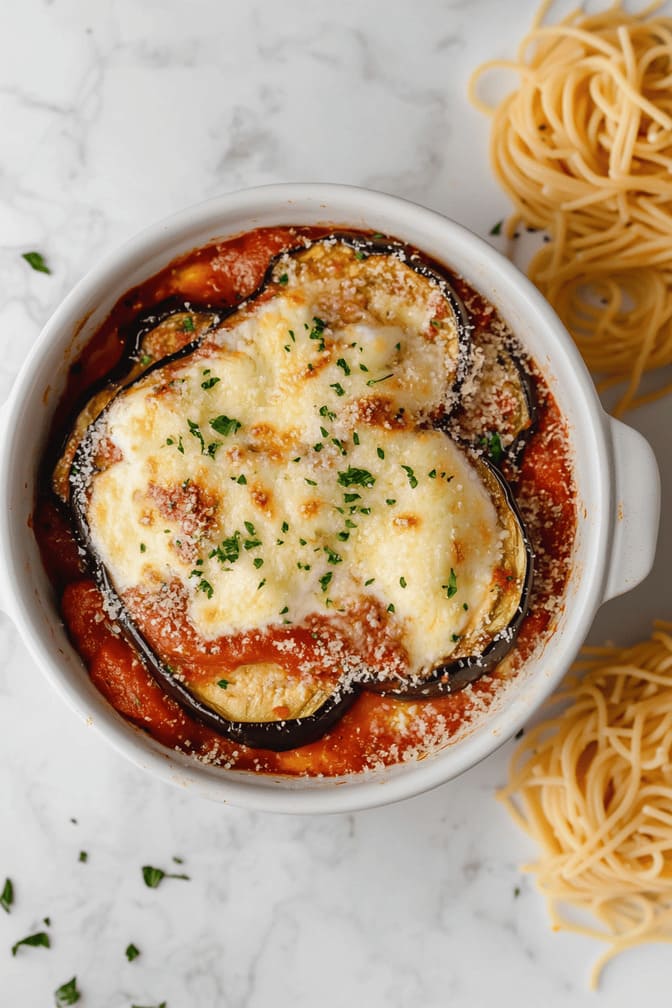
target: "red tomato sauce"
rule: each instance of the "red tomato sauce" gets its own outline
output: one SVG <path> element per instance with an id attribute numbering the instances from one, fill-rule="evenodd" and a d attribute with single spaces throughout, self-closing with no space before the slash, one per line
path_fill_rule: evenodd
<path id="1" fill-rule="evenodd" d="M 317 742 L 284 752 L 247 748 L 218 734 L 194 720 L 163 691 L 105 611 L 102 596 L 80 559 L 69 514 L 47 487 L 50 469 L 76 414 L 124 355 L 127 330 L 139 314 L 173 298 L 223 310 L 234 306 L 259 288 L 273 255 L 297 245 L 297 236 L 320 237 L 327 229 L 274 228 L 257 230 L 186 254 L 122 298 L 71 368 L 67 388 L 55 412 L 52 442 L 45 458 L 45 485 L 38 498 L 33 523 L 45 566 L 59 599 L 63 618 L 72 642 L 88 668 L 92 682 L 119 713 L 166 746 L 223 767 L 293 775 L 338 775 L 423 757 L 447 742 L 490 704 L 503 685 L 552 628 L 568 579 L 576 522 L 575 493 L 565 424 L 550 390 L 532 366 L 537 399 L 537 423 L 516 466 L 503 469 L 513 488 L 535 553 L 535 579 L 528 612 L 506 664 L 460 692 L 433 700 L 401 700 L 363 691 L 334 727 Z M 217 667 L 224 669 L 246 661 L 288 661 L 288 653 L 278 648 L 277 635 L 260 633 L 218 642 Z M 492 306 L 458 276 L 450 280 L 469 310 L 476 332 L 497 317 Z M 191 674 L 212 665 L 200 641 L 191 641 L 185 632 L 179 659 L 189 662 Z M 313 632 L 335 633 L 333 625 L 323 619 L 324 625 L 292 629 L 300 654 L 310 651 Z M 154 627 L 152 645 L 165 651 L 174 635 L 162 634 L 160 618 L 145 623 Z"/>

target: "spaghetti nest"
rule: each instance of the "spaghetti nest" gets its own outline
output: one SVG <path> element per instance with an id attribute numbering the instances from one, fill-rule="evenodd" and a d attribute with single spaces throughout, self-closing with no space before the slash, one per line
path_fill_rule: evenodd
<path id="1" fill-rule="evenodd" d="M 672 391 L 672 383 L 648 395 L 636 396 L 643 374 L 672 362 L 672 19 L 655 16 L 659 3 L 633 15 L 617 4 L 600 14 L 585 16 L 576 11 L 554 25 L 542 24 L 551 2 L 544 3 L 529 34 L 522 40 L 516 61 L 493 60 L 478 67 L 469 85 L 473 104 L 492 117 L 491 156 L 497 178 L 516 206 L 508 225 L 510 237 L 518 221 L 547 231 L 552 239 L 533 256 L 528 274 L 557 311 L 572 334 L 589 368 L 603 377 L 602 387 L 628 381 L 616 412 L 638 405 Z M 492 68 L 511 69 L 520 75 L 519 87 L 493 108 L 475 94 L 479 77 Z"/>
<path id="2" fill-rule="evenodd" d="M 611 944 L 593 969 L 592 986 L 596 986 L 602 967 L 614 954 L 646 941 L 672 941 L 672 634 L 672 623 L 658 623 L 651 639 L 624 650 L 611 647 L 585 649 L 586 658 L 575 669 L 586 674 L 553 699 L 569 703 L 561 714 L 534 727 L 514 754 L 508 786 L 499 794 L 518 823 L 542 847 L 539 859 L 524 869 L 535 873 L 539 888 L 546 897 L 554 926 L 604 939 Z M 561 906 L 590 912 L 598 918 L 603 928 L 583 927 L 562 912 Z"/>

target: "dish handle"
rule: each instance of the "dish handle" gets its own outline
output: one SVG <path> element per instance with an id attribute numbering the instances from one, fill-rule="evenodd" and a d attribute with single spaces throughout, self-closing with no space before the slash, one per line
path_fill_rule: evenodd
<path id="1" fill-rule="evenodd" d="M 609 418 L 614 468 L 614 493 L 612 501 L 614 529 L 603 601 L 607 601 L 632 589 L 648 575 L 654 564 L 660 512 L 660 477 L 656 458 L 648 442 L 640 433 L 616 419 Z"/>

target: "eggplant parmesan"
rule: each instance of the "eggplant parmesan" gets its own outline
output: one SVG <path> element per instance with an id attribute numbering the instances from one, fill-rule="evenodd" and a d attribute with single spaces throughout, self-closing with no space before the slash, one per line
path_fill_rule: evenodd
<path id="1" fill-rule="evenodd" d="M 38 503 L 36 527 L 48 568 L 62 592 L 63 618 L 95 682 L 119 710 L 162 741 L 224 766 L 301 773 L 340 773 L 410 758 L 447 742 L 481 695 L 492 695 L 552 623 L 552 603 L 566 583 L 573 530 L 573 492 L 561 421 L 549 392 L 492 308 L 460 279 L 401 243 L 376 235 L 285 228 L 256 232 L 192 253 L 123 299 L 72 373 L 48 464 L 50 484 Z M 551 437 L 555 456 L 551 473 L 565 482 L 561 501 L 556 500 L 536 465 L 531 498 L 525 471 Z M 548 510 L 561 510 L 565 537 L 546 549 Z"/>

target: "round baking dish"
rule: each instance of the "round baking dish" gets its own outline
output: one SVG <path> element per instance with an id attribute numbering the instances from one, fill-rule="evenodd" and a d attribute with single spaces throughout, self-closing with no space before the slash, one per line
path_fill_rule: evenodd
<path id="1" fill-rule="evenodd" d="M 298 813 L 343 812 L 396 801 L 444 783 L 481 760 L 515 733 L 567 672 L 601 603 L 633 587 L 648 573 L 654 558 L 659 508 L 659 478 L 651 448 L 638 433 L 603 413 L 588 373 L 572 341 L 549 305 L 517 269 L 478 237 L 443 216 L 392 196 L 346 186 L 290 184 L 244 190 L 192 208 L 153 226 L 99 263 L 73 290 L 47 324 L 20 373 L 4 410 L 0 448 L 0 545 L 3 555 L 0 602 L 17 626 L 36 663 L 73 709 L 125 756 L 159 777 L 208 797 L 255 809 Z M 219 769 L 166 749 L 117 714 L 91 684 L 83 664 L 67 638 L 31 529 L 38 463 L 47 438 L 52 412 L 65 383 L 69 366 L 110 311 L 118 297 L 190 249 L 261 226 L 326 224 L 392 233 L 461 274 L 495 306 L 542 371 L 568 423 L 578 495 L 577 539 L 565 604 L 554 633 L 477 726 L 430 758 L 377 771 L 329 779 L 288 778 Z"/>

